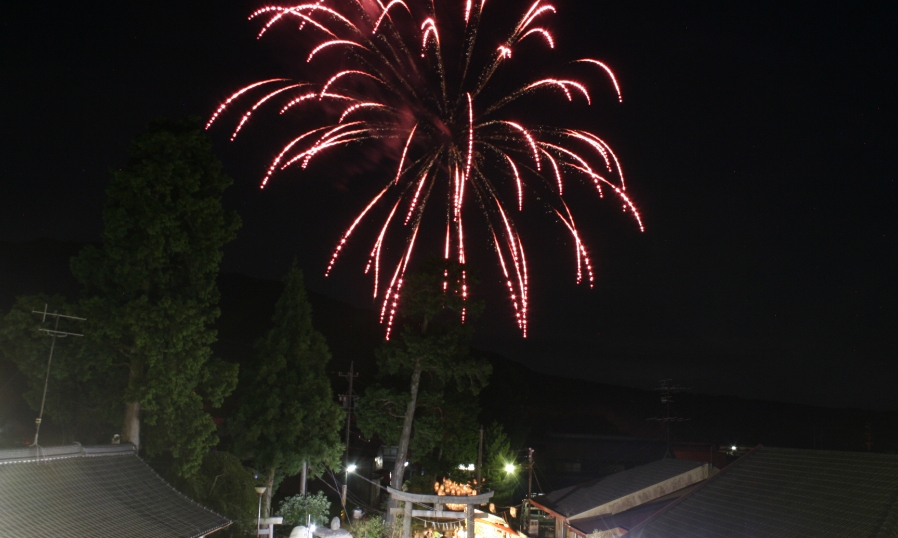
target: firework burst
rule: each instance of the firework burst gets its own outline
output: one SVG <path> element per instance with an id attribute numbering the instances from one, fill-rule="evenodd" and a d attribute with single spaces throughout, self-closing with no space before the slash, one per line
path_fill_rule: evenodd
<path id="1" fill-rule="evenodd" d="M 375 298 L 381 297 L 380 317 L 389 338 L 406 271 L 415 248 L 426 207 L 435 205 L 446 215 L 441 251 L 445 258 L 465 265 L 465 225 L 471 206 L 483 219 L 521 332 L 526 338 L 528 311 L 528 271 L 524 245 L 511 214 L 524 208 L 525 192 L 539 192 L 541 203 L 547 203 L 573 239 L 577 283 L 594 284 L 593 267 L 570 210 L 563 197 L 566 177 L 584 180 L 602 196 L 606 189 L 614 194 L 643 230 L 640 215 L 627 193 L 620 163 L 609 145 L 596 134 L 583 130 L 547 125 L 527 125 L 503 115 L 512 103 L 543 92 L 579 107 L 592 103 L 588 87 L 581 81 L 543 76 L 497 96 L 494 81 L 511 64 L 522 61 L 515 52 L 522 40 L 537 41 L 554 50 L 557 41 L 545 24 L 556 8 L 541 0 L 530 5 L 504 40 L 492 46 L 477 38 L 486 0 L 460 0 L 458 7 L 436 7 L 434 0 L 320 0 L 288 7 L 264 7 L 252 13 L 249 20 L 262 20 L 259 38 L 276 25 L 290 25 L 315 39 L 306 58 L 318 81 L 301 82 L 280 78 L 265 80 L 244 87 L 226 99 L 209 120 L 207 129 L 237 100 L 257 96 L 235 126 L 232 141 L 262 104 L 279 103 L 281 115 L 295 114 L 305 107 L 318 107 L 330 120 L 308 129 L 289 141 L 271 162 L 260 184 L 263 188 L 274 174 L 291 167 L 305 168 L 322 153 L 364 143 L 401 147 L 394 170 L 384 173 L 382 187 L 343 233 L 325 270 L 328 276 L 352 235 L 379 204 L 390 209 L 372 246 L 365 272 L 373 275 Z M 588 75 L 596 76 L 622 100 L 618 83 L 610 68 L 598 59 L 584 58 L 570 63 Z M 390 231 L 403 233 L 407 240 L 401 256 L 382 278 L 384 240 Z M 456 293 L 467 294 L 464 270 Z M 510 190 L 516 194 L 509 205 L 500 194 Z"/>

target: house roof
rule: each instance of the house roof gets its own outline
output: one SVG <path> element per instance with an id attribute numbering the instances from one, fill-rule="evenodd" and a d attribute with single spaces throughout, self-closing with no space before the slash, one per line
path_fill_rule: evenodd
<path id="1" fill-rule="evenodd" d="M 591 533 L 618 529 L 629 530 L 676 500 L 677 499 L 666 495 L 662 500 L 655 500 L 616 514 L 607 514 L 570 521 L 570 527 L 580 534 L 588 537 Z"/>
<path id="2" fill-rule="evenodd" d="M 537 503 L 566 517 L 572 517 L 626 496 L 640 491 L 665 481 L 707 465 L 701 462 L 670 459 L 664 459 L 613 474 L 587 483 L 558 490 L 534 499 Z"/>
<path id="3" fill-rule="evenodd" d="M 61 536 L 95 537 L 124 536 L 137 538 L 176 537 L 190 538 L 203 536 L 229 525 L 229 520 L 197 504 L 175 490 L 138 457 L 131 444 L 86 447 L 77 444 L 59 447 L 0 450 L 0 525 L 4 537 Z"/>
<path id="4" fill-rule="evenodd" d="M 873 537 L 898 536 L 898 456 L 893 455 L 758 447 L 692 492 L 630 531 L 633 538 L 700 536 L 704 538 L 774 537 Z"/>

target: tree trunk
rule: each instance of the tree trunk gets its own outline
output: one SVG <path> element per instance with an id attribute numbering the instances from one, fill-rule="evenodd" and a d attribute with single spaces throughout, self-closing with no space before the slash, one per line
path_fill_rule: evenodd
<path id="1" fill-rule="evenodd" d="M 421 359 L 417 360 L 412 374 L 410 390 L 410 398 L 404 418 L 403 426 L 399 442 L 398 450 L 391 479 L 391 485 L 394 489 L 401 490 L 402 486 L 406 461 L 416 406 L 417 396 L 419 388 L 421 373 Z M 387 511 L 387 522 L 392 524 L 393 518 L 391 510 Z M 390 508 L 398 507 L 398 503 L 391 498 L 389 505 Z"/>
<path id="2" fill-rule="evenodd" d="M 271 502 L 273 494 L 273 488 L 276 469 L 272 467 L 273 468 L 269 468 L 265 483 L 266 489 L 263 495 L 262 504 L 263 502 L 262 511 L 262 517 L 264 518 L 271 517 Z"/>
<path id="3" fill-rule="evenodd" d="M 125 403 L 125 411 L 122 429 L 121 442 L 132 443 L 139 451 L 140 441 L 140 402 Z"/>
<path id="4" fill-rule="evenodd" d="M 125 403 L 125 410 L 121 436 L 121 442 L 132 442 L 139 451 L 140 445 L 140 410 L 141 406 L 139 401 Z M 135 358 L 131 360 L 129 376 L 129 390 L 134 388 L 140 377 L 142 366 L 139 360 Z"/>

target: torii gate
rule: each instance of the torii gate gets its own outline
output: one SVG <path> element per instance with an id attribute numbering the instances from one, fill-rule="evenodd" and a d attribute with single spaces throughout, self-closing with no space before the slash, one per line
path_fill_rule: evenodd
<path id="1" fill-rule="evenodd" d="M 474 538 L 474 506 L 484 504 L 494 495 L 493 491 L 484 492 L 475 496 L 446 496 L 409 493 L 386 487 L 392 499 L 405 502 L 403 508 L 395 508 L 391 511 L 396 515 L 403 514 L 403 521 L 402 538 L 410 538 L 412 517 L 424 517 L 454 519 L 465 519 L 468 533 L 467 538 Z M 465 512 L 444 510 L 444 504 L 464 504 Z M 426 504 L 433 504 L 433 510 L 413 510 L 413 503 Z"/>

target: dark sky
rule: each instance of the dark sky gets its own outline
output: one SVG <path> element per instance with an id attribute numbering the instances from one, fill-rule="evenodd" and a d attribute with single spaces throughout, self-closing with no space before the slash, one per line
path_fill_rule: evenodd
<path id="1" fill-rule="evenodd" d="M 561 113 L 561 121 L 579 121 L 603 135 L 616 148 L 647 227 L 642 235 L 611 201 L 577 200 L 578 219 L 599 272 L 595 290 L 574 286 L 567 232 L 538 210 L 524 215 L 522 226 L 532 265 L 530 338 L 518 337 L 492 259 L 474 257 L 488 304 L 478 335 L 479 344 L 541 371 L 649 388 L 665 377 L 703 392 L 821 404 L 898 409 L 895 362 L 898 358 L 898 175 L 896 171 L 896 20 L 885 2 L 660 2 L 557 0 L 558 14 L 549 18 L 562 59 L 593 56 L 613 65 L 625 94 L 623 105 L 593 80 L 594 107 Z M 300 77 L 304 53 L 283 31 L 259 43 L 246 17 L 260 3 L 201 0 L 188 2 L 7 2 L 0 10 L 2 64 L 0 241 L 20 241 L 43 237 L 82 241 L 99 240 L 107 170 L 126 162 L 128 142 L 154 117 L 208 116 L 221 99 L 245 83 L 274 76 Z M 227 144 L 225 127 L 211 134 L 234 184 L 225 201 L 244 218 L 239 238 L 227 248 L 224 269 L 278 279 L 297 255 L 313 289 L 367 307 L 369 286 L 350 256 L 330 279 L 321 278 L 332 247 L 373 186 L 366 178 L 334 178 L 325 171 L 280 176 L 265 192 L 256 187 L 269 158 L 297 126 L 275 121 L 258 124 L 235 144 Z M 530 3 L 493 0 L 486 6 L 517 13 Z"/>

